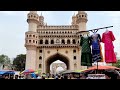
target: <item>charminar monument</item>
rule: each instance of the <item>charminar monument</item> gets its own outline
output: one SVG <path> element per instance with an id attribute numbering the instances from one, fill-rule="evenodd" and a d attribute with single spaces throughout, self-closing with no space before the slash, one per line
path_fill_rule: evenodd
<path id="1" fill-rule="evenodd" d="M 52 25 L 48 25 L 44 23 L 44 16 L 39 16 L 37 13 L 37 11 L 30 11 L 27 16 L 28 30 L 25 34 L 25 38 L 26 56 L 26 64 L 25 69 L 32 69 L 36 70 L 41 69 L 42 73 L 49 73 L 50 71 L 50 66 L 54 61 L 59 60 L 65 63 L 67 67 L 68 70 L 75 70 L 87 68 L 85 66 L 81 66 L 81 48 L 79 44 L 80 42 L 80 35 L 75 33 L 81 31 L 85 31 L 86 29 L 87 17 L 87 13 L 83 11 L 78 11 L 78 13 L 77 14 L 72 16 L 72 21 L 71 25 L 57 25 L 59 26 Z"/>

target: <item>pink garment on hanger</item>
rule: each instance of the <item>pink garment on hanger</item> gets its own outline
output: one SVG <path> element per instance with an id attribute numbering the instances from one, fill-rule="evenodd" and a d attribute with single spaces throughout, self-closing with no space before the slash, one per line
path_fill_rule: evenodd
<path id="1" fill-rule="evenodd" d="M 116 61 L 116 56 L 114 52 L 114 46 L 112 41 L 116 40 L 115 39 L 114 35 L 113 35 L 112 31 L 107 31 L 109 32 L 104 32 L 102 35 L 102 42 L 104 43 L 105 53 L 105 62 L 108 63 L 116 63 L 117 59 Z"/>

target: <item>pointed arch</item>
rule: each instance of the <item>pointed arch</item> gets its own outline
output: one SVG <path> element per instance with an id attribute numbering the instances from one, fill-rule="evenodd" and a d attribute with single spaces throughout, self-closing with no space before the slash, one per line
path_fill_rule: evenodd
<path id="1" fill-rule="evenodd" d="M 46 73 L 49 73 L 50 71 L 50 66 L 54 61 L 59 60 L 65 63 L 67 67 L 68 71 L 70 68 L 70 61 L 68 57 L 59 53 L 55 53 L 57 54 L 52 55 L 46 59 L 45 66 L 46 64 Z"/>

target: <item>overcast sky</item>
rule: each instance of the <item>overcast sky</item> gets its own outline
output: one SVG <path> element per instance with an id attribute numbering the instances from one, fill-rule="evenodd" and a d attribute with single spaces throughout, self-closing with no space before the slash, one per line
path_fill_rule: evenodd
<path id="1" fill-rule="evenodd" d="M 26 52 L 26 48 L 24 47 L 25 39 L 25 32 L 28 31 L 28 25 L 26 21 L 27 17 L 27 15 L 28 11 L 0 11 L 0 54 L 4 54 L 10 56 L 8 57 L 13 58 L 17 56 L 15 55 L 21 54 L 25 54 Z M 101 28 L 102 27 L 110 26 L 112 25 L 114 27 L 109 29 L 110 31 L 111 29 L 116 39 L 114 42 L 115 52 L 117 52 L 119 57 L 120 57 L 120 22 L 120 12 L 118 11 L 86 11 L 88 15 L 87 29 Z M 62 25 L 67 24 L 65 25 L 71 24 L 72 16 L 74 13 L 78 13 L 75 11 L 42 11 L 42 15 L 44 16 L 45 22 L 47 22 L 48 25 Z M 99 30 L 98 32 L 102 37 L 102 33 L 106 30 L 104 28 L 103 30 Z M 38 14 L 40 15 L 41 13 L 39 10 Z M 102 45 L 103 47 L 103 44 Z M 103 48 L 104 50 L 104 47 Z"/>

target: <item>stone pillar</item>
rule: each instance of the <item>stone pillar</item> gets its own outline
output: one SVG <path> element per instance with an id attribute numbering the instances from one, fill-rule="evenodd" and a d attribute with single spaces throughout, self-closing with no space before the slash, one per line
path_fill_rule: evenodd
<path id="1" fill-rule="evenodd" d="M 36 47 L 27 47 L 26 60 L 26 65 L 25 69 L 31 69 L 36 70 Z"/>

